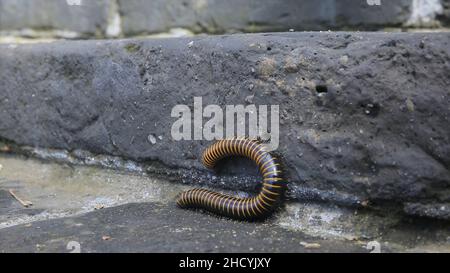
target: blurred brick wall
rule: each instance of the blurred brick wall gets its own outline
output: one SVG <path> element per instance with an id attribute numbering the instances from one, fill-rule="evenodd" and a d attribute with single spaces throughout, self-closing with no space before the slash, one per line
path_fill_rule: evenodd
<path id="1" fill-rule="evenodd" d="M 448 22 L 450 5 L 448 0 L 325 0 L 321 1 L 309 0 L 149 0 L 0 0 L 0 35 L 39 37 L 45 36 L 71 38 L 100 38 L 123 37 L 169 32 L 174 29 L 180 29 L 194 33 L 215 33 L 287 31 L 293 29 L 298 31 L 307 30 L 377 30 L 389 27 L 430 27 L 437 27 Z"/>

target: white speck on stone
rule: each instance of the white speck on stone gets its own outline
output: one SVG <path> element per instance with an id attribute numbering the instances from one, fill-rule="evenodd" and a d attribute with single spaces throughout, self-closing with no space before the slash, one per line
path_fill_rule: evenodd
<path id="1" fill-rule="evenodd" d="M 195 41 L 192 41 L 188 43 L 188 47 L 191 48 L 193 46 L 194 42 Z"/>
<path id="2" fill-rule="evenodd" d="M 83 0 L 66 0 L 67 5 L 72 6 L 81 6 L 83 4 L 82 1 Z"/>
<path id="3" fill-rule="evenodd" d="M 253 102 L 254 95 L 250 95 L 246 97 L 245 100 L 247 103 L 252 104 Z"/>
<path id="4" fill-rule="evenodd" d="M 148 141 L 152 144 L 156 144 L 156 139 L 154 135 L 153 134 L 149 134 L 147 140 L 148 138 Z"/>
<path id="5" fill-rule="evenodd" d="M 339 60 L 341 64 L 347 64 L 349 60 L 349 57 L 347 55 L 343 55 Z"/>
<path id="6" fill-rule="evenodd" d="M 410 112 L 414 112 L 415 108 L 414 102 L 409 98 L 407 98 L 406 103 L 407 108 Z"/>

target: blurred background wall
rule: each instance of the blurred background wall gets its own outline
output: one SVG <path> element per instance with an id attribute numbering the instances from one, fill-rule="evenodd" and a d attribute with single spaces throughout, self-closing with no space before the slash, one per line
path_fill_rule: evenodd
<path id="1" fill-rule="evenodd" d="M 379 30 L 443 30 L 450 26 L 450 0 L 287 0 L 114 0 L 0 0 L 0 36 L 5 37 L 89 39 L 90 38 L 118 38 L 159 34 L 162 35 L 179 36 L 202 33 L 213 34 L 244 32 L 301 31 L 352 30 L 368 31 Z"/>

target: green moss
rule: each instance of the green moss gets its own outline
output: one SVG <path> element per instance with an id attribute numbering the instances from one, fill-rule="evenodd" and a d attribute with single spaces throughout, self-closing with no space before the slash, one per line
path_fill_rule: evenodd
<path id="1" fill-rule="evenodd" d="M 140 50 L 141 46 L 134 43 L 129 43 L 124 46 L 124 47 L 126 51 L 130 53 L 134 53 Z"/>

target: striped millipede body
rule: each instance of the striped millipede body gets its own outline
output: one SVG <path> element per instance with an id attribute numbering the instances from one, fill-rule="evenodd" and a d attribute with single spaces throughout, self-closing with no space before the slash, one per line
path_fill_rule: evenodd
<path id="1" fill-rule="evenodd" d="M 215 192 L 205 189 L 193 189 L 181 193 L 177 201 L 178 206 L 182 208 L 200 208 L 224 216 L 237 219 L 246 220 L 260 219 L 268 217 L 280 202 L 286 187 L 286 182 L 281 175 L 280 164 L 277 159 L 264 149 L 264 146 L 257 141 L 244 138 L 235 138 L 229 139 L 219 140 L 205 150 L 202 156 L 202 163 L 208 168 L 212 169 L 220 159 L 230 156 L 243 156 L 251 159 L 256 163 L 263 177 L 262 187 L 259 193 L 255 197 L 241 198 Z"/>

